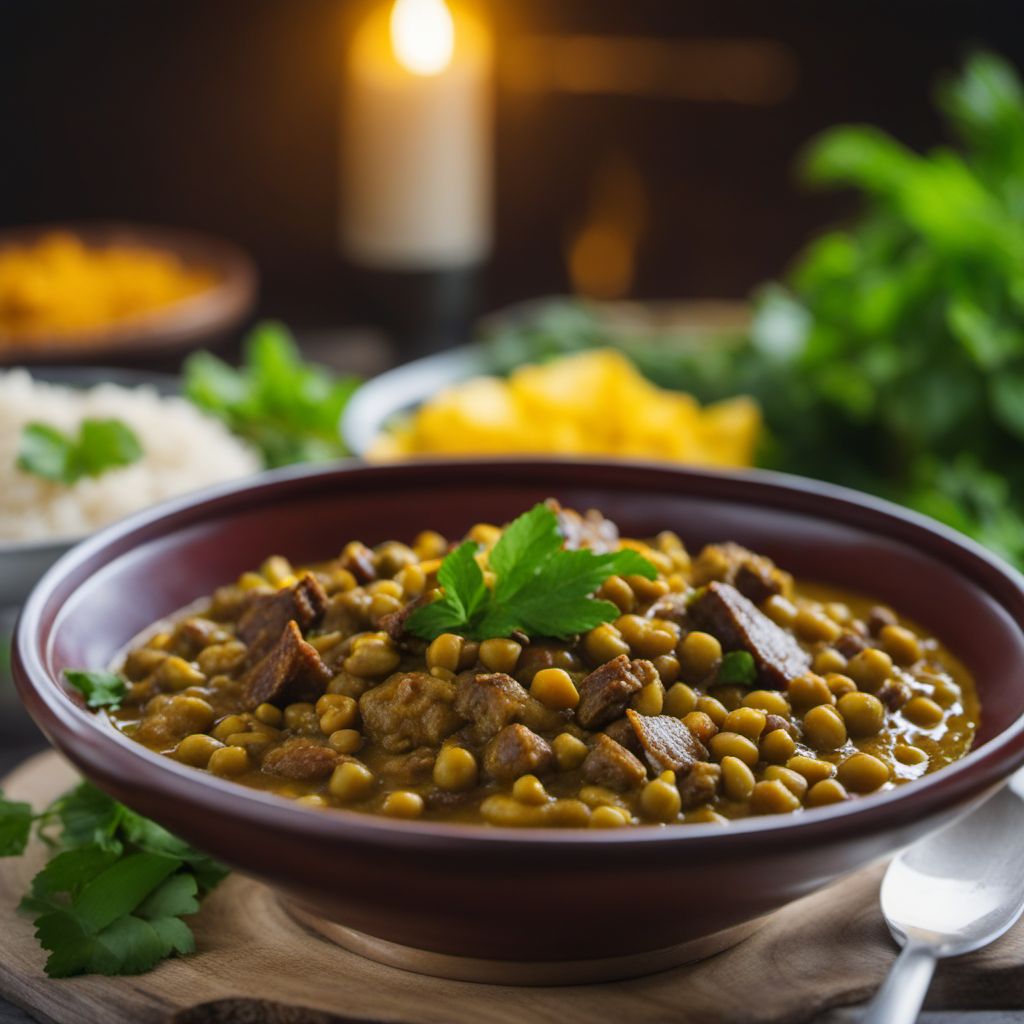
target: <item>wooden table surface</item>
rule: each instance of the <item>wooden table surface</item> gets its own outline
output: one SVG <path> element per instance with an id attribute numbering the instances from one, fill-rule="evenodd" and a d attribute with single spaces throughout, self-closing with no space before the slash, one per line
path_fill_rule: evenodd
<path id="1" fill-rule="evenodd" d="M 1024 1024 L 1024 991 L 1021 992 L 1020 1010 L 956 1011 L 928 1012 L 921 1017 L 922 1024 Z M 19 739 L 8 738 L 0 747 L 0 775 L 5 773 L 32 753 L 40 749 L 40 737 L 24 736 Z M 861 1014 L 861 1008 L 846 1008 L 819 1015 L 811 1024 L 856 1024 Z M 0 1024 L 28 1024 L 33 1018 L 0 997 Z M 303 1017 L 299 1016 L 293 1021 L 289 1018 L 291 1024 L 305 1024 Z M 119 1019 L 128 1020 L 111 1014 L 110 1020 L 115 1024 Z M 710 1017 L 707 1024 L 714 1024 Z"/>

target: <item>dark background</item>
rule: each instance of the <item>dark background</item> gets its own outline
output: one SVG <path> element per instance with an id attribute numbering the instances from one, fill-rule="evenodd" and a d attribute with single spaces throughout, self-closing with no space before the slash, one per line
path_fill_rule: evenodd
<path id="1" fill-rule="evenodd" d="M 827 125 L 850 120 L 877 122 L 914 146 L 925 147 L 942 140 L 930 95 L 934 80 L 974 45 L 989 45 L 1022 65 L 1024 46 L 1019 3 L 872 0 L 774 3 L 688 0 L 480 0 L 496 31 L 498 51 L 496 247 L 486 274 L 484 305 L 492 307 L 533 295 L 567 290 L 565 241 L 584 215 L 594 174 L 610 159 L 625 159 L 642 180 L 649 219 L 638 244 L 631 296 L 739 297 L 764 278 L 778 274 L 812 232 L 849 209 L 847 197 L 807 194 L 795 182 L 792 163 L 802 144 Z M 364 313 L 356 280 L 339 258 L 336 245 L 338 104 L 344 43 L 354 8 L 344 0 L 184 0 L 138 3 L 41 0 L 0 1 L 0 226 L 83 218 L 126 218 L 196 227 L 234 239 L 254 253 L 264 276 L 263 309 L 306 326 L 358 320 Z M 791 91 L 779 100 L 755 105 L 711 99 L 528 92 L 511 86 L 507 66 L 519 43 L 534 35 L 604 34 L 697 42 L 739 39 L 779 43 L 796 73 Z"/>

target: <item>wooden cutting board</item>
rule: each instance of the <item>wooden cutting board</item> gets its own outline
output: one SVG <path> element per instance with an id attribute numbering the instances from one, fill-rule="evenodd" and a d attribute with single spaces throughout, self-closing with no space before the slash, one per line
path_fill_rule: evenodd
<path id="1" fill-rule="evenodd" d="M 296 924 L 265 885 L 234 874 L 208 898 L 193 922 L 199 953 L 165 962 L 148 974 L 122 978 L 86 977 L 50 981 L 42 971 L 45 955 L 33 939 L 31 922 L 14 909 L 45 856 L 38 844 L 23 858 L 0 861 L 0 993 L 40 1020 L 60 1024 L 167 1024 L 337 1024 L 350 1021 L 413 1024 L 518 1024 L 525 1020 L 542 1024 L 579 1024 L 608 1020 L 718 1024 L 792 1024 L 809 1020 L 824 1009 L 863 1001 L 877 988 L 896 953 L 877 909 L 881 866 L 872 867 L 776 913 L 760 931 L 734 948 L 702 962 L 632 981 L 559 988 L 512 988 L 439 980 L 385 967 L 342 950 Z M 940 965 L 927 1005 L 943 1009 L 1014 1009 L 1024 1004 L 1024 927 L 1019 925 L 990 948 Z M 7 797 L 42 806 L 75 783 L 74 771 L 54 752 L 32 758 L 2 782 Z M 752 851 L 751 885 L 756 885 L 756 851 Z"/>

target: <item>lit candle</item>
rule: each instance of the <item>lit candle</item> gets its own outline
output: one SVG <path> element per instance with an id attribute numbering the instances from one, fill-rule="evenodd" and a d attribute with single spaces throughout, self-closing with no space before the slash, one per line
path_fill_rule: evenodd
<path id="1" fill-rule="evenodd" d="M 355 33 L 349 56 L 342 142 L 343 194 L 341 236 L 344 251 L 354 262 L 367 267 L 399 271 L 435 270 L 470 266 L 483 260 L 490 246 L 491 126 L 489 83 L 491 64 L 490 39 L 480 23 L 463 10 L 450 10 L 444 0 L 398 0 L 371 13 Z"/>

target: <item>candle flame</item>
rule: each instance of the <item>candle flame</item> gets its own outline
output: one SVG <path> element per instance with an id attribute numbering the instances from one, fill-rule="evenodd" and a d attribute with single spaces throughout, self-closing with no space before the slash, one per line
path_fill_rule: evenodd
<path id="1" fill-rule="evenodd" d="M 410 72 L 425 76 L 436 75 L 445 69 L 451 61 L 455 43 L 455 31 L 453 18 L 444 0 L 395 0 L 391 11 L 390 24 L 391 42 L 397 61 Z"/>

